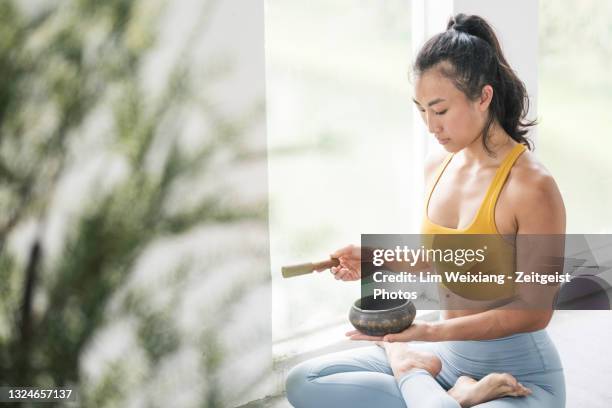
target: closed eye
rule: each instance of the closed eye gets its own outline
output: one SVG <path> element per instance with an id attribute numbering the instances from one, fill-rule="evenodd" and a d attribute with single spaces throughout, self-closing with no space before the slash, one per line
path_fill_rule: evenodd
<path id="1" fill-rule="evenodd" d="M 445 110 L 438 112 L 434 111 L 435 114 L 438 115 L 444 115 L 447 111 L 449 109 L 445 109 Z M 425 113 L 427 111 L 424 109 L 418 108 L 418 109 L 421 113 Z"/>

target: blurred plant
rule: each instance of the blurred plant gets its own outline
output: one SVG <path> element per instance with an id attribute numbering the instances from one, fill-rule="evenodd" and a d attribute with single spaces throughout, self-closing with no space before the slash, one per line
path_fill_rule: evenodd
<path id="1" fill-rule="evenodd" d="M 228 187 L 212 172 L 247 156 L 261 159 L 261 154 L 244 147 L 240 137 L 262 119 L 261 103 L 244 114 L 229 117 L 218 110 L 210 98 L 194 86 L 188 51 L 196 35 L 182 44 L 186 50 L 175 64 L 159 96 L 152 99 L 141 76 L 145 59 L 156 44 L 156 24 L 165 6 L 159 1 L 135 1 L 129 0 L 48 2 L 45 9 L 33 11 L 15 1 L 0 1 L 0 384 L 47 387 L 82 385 L 82 356 L 98 332 L 109 322 L 109 304 L 118 299 L 125 314 L 134 318 L 138 341 L 148 362 L 141 384 L 152 378 L 161 362 L 181 348 L 182 340 L 173 318 L 173 307 L 153 307 L 150 297 L 127 285 L 137 262 L 158 239 L 182 235 L 201 225 L 216 223 L 230 224 L 248 220 L 263 223 L 268 209 L 260 202 L 244 204 L 223 196 Z M 49 257 L 47 238 L 60 183 L 84 160 L 78 147 L 104 111 L 110 111 L 110 130 L 101 145 L 109 147 L 107 154 L 124 169 L 122 175 L 105 180 L 107 173 L 92 181 L 94 185 L 81 202 L 78 216 L 68 219 L 57 256 Z M 100 382 L 81 390 L 81 406 L 120 406 L 131 391 L 126 386 L 131 374 L 125 364 L 114 362 Z M 204 320 L 204 329 L 195 327 L 193 335 L 199 339 L 201 371 L 213 383 L 224 357 L 220 341 Z M 207 123 L 196 148 L 181 142 L 182 122 L 195 108 Z M 203 383 L 200 406 L 222 406 L 225 397 L 213 386 Z M 176 306 L 188 274 L 183 264 L 176 272 L 170 306 Z M 233 299 L 252 285 L 266 281 L 268 275 L 263 269 L 232 289 Z M 209 179 L 217 179 L 215 189 L 189 198 L 180 192 Z M 33 224 L 23 257 L 10 244 Z M 219 79 L 227 67 L 206 70 L 205 86 Z M 204 26 L 213 9 L 214 2 L 207 2 L 202 11 Z M 210 315 L 219 314 L 230 300 L 225 300 Z"/>

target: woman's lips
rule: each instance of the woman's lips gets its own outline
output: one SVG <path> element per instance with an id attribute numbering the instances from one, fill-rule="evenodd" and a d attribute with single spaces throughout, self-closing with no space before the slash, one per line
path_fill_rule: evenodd
<path id="1" fill-rule="evenodd" d="M 450 140 L 449 138 L 439 138 L 437 139 L 440 144 L 443 145 L 447 144 Z"/>

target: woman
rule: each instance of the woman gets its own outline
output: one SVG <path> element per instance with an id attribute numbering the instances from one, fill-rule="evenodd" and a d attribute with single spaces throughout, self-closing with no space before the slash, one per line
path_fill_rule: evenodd
<path id="1" fill-rule="evenodd" d="M 483 18 L 460 14 L 450 19 L 446 31 L 433 37 L 421 49 L 415 62 L 415 103 L 429 129 L 446 151 L 429 159 L 425 171 L 428 189 L 422 234 L 492 234 L 503 237 L 531 234 L 565 234 L 565 213 L 562 199 L 554 180 L 529 151 L 531 147 L 525 135 L 533 122 L 524 121 L 528 103 L 525 87 L 507 64 L 493 31 Z M 375 345 L 320 357 L 294 367 L 287 378 L 287 397 L 295 407 L 473 407 L 564 407 L 565 390 L 562 366 L 555 347 L 544 330 L 552 317 L 552 308 L 531 310 L 524 308 L 502 307 L 515 301 L 519 286 L 509 285 L 501 297 L 473 296 L 469 288 L 451 288 L 441 285 L 442 299 L 471 305 L 462 309 L 448 308 L 437 322 L 416 321 L 405 331 L 380 338 L 370 337 L 355 331 L 346 334 L 353 340 L 377 340 Z M 360 279 L 360 248 L 350 246 L 337 251 L 332 256 L 339 257 L 341 264 L 331 270 L 337 280 Z"/>

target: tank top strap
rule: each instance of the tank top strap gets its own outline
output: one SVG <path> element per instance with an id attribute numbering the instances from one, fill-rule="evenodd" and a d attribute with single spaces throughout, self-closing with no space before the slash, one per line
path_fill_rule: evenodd
<path id="1" fill-rule="evenodd" d="M 425 207 L 425 215 L 427 220 L 427 212 L 432 194 L 439 180 L 449 163 L 452 159 L 455 154 L 451 154 L 447 155 L 440 165 L 439 165 L 433 180 L 429 187 L 428 192 L 426 196 Z"/>
<path id="2" fill-rule="evenodd" d="M 496 204 L 502 189 L 514 164 L 518 158 L 526 149 L 525 145 L 519 143 L 509 152 L 497 171 L 491 184 L 491 185 L 486 194 L 483 201 L 483 213 L 486 214 L 488 219 L 494 221 L 494 212 Z"/>

